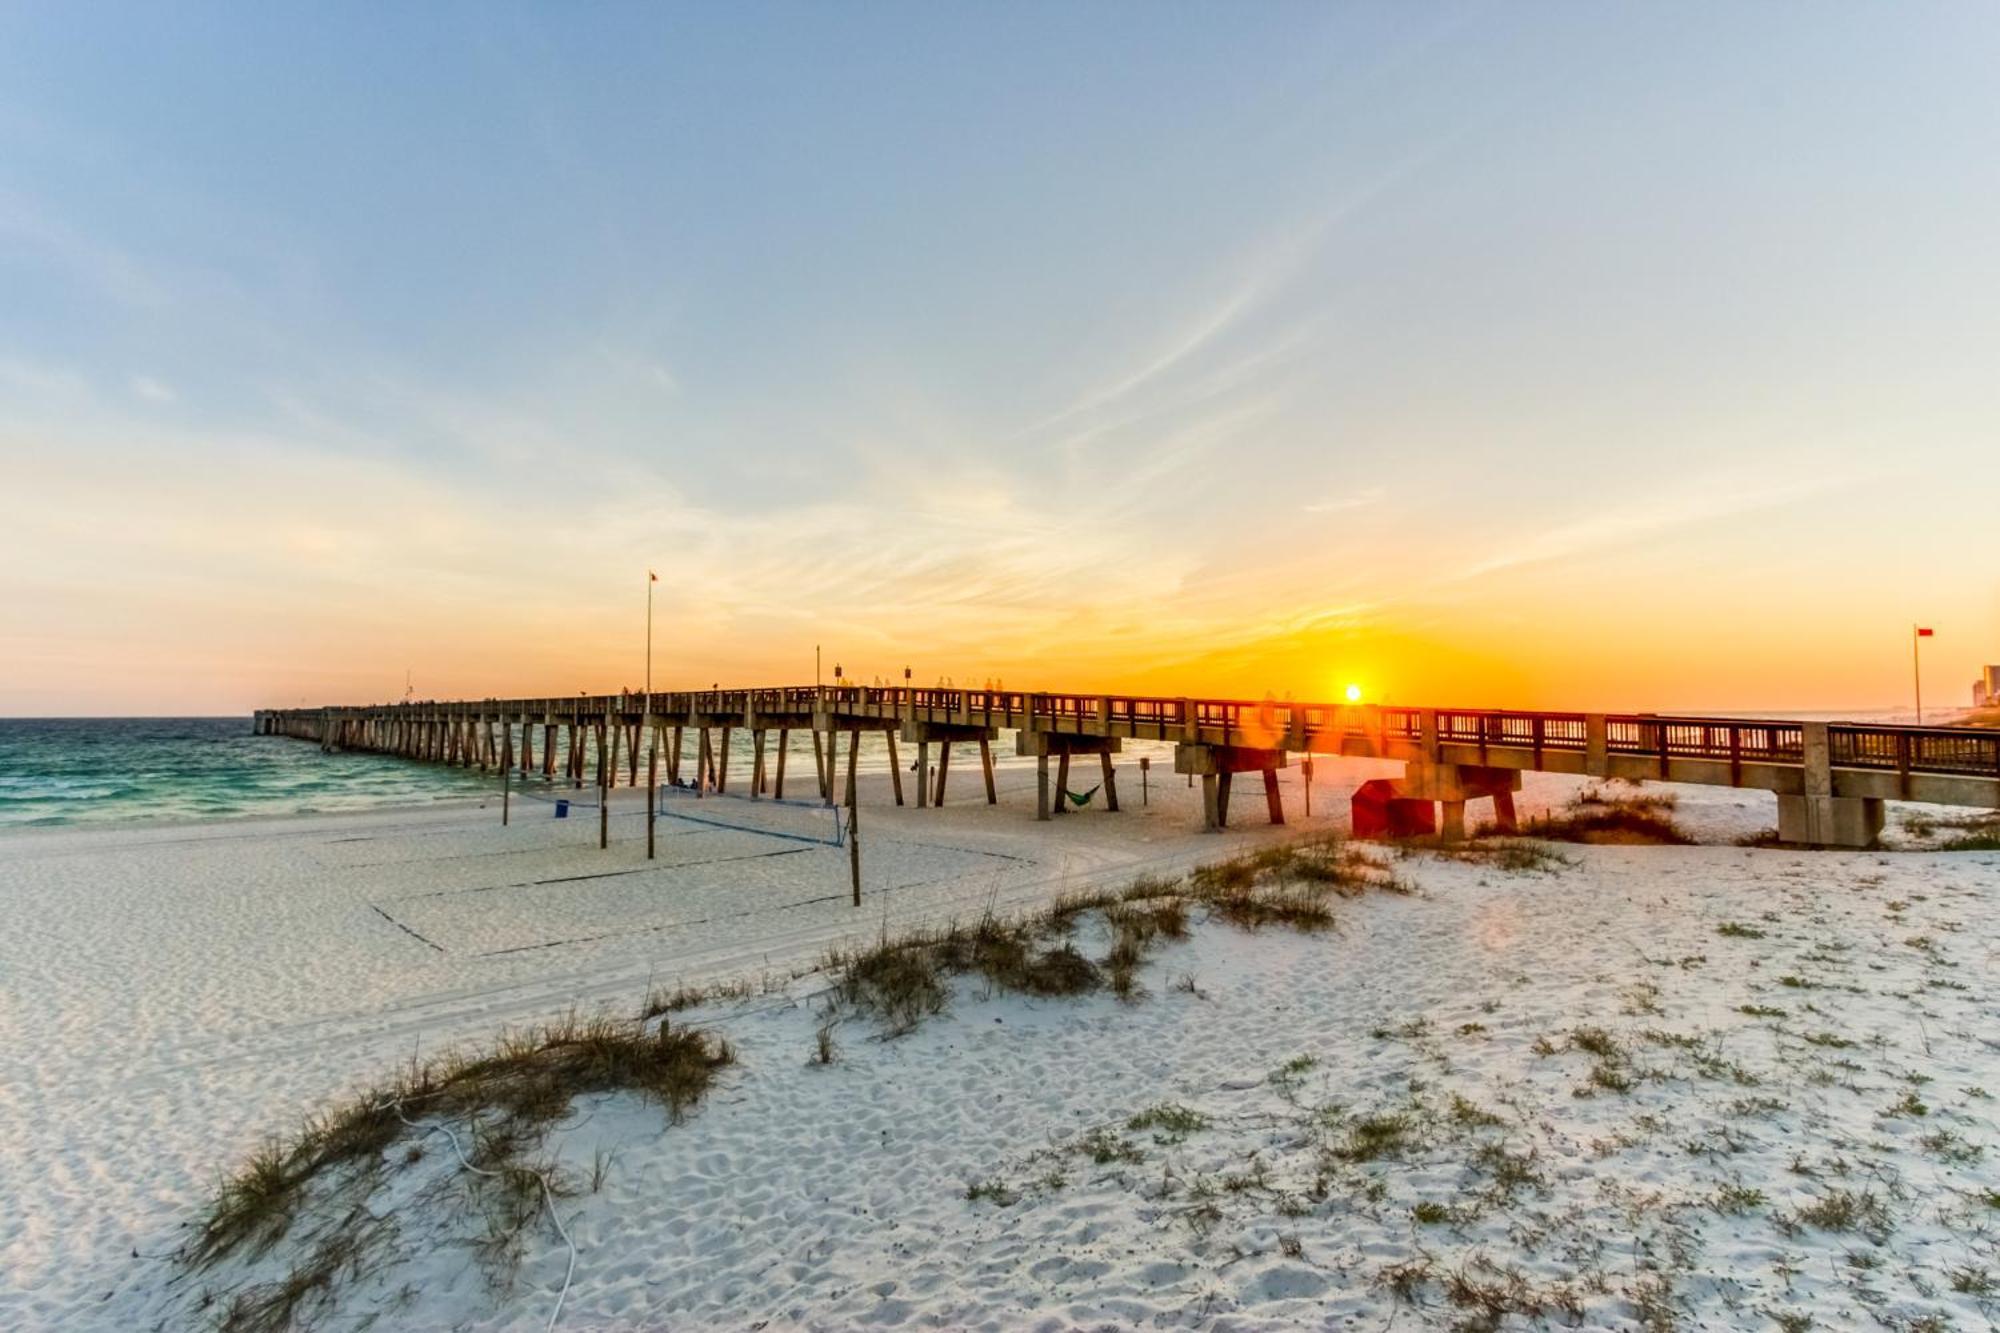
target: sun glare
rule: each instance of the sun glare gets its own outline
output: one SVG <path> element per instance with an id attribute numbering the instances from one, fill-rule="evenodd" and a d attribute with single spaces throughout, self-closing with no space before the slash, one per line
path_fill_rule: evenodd
<path id="1" fill-rule="evenodd" d="M 1345 697 L 1348 703 L 1358 703 L 1363 695 L 1359 685 L 1351 683 L 1345 687 Z"/>

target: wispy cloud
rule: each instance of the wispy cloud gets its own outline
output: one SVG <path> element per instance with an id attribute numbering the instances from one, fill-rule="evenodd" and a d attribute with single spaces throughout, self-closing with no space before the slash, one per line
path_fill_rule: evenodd
<path id="1" fill-rule="evenodd" d="M 1717 476 L 1677 493 L 1608 508 L 1527 535 L 1457 570 L 1449 579 L 1469 580 L 1505 570 L 1632 544 L 1675 530 L 1728 517 L 1787 506 L 1809 496 L 1858 484 L 1868 478 L 1866 473 L 1838 473 L 1760 483 L 1737 477 Z"/>
<path id="2" fill-rule="evenodd" d="M 1303 505 L 1302 511 L 1309 514 L 1324 514 L 1354 510 L 1378 504 L 1386 498 L 1386 487 L 1374 486 L 1356 492 L 1331 496 Z"/>

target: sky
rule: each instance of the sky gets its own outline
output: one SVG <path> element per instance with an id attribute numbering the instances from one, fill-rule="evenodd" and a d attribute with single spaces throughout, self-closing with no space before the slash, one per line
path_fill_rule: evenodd
<path id="1" fill-rule="evenodd" d="M 2000 660 L 2000 8 L 1989 4 L 1428 4 L 47 5 L 6 0 L 0 22 L 0 715 L 235 713 L 262 706 L 594 692 L 643 684 L 650 567 L 656 689 L 810 682 L 818 646 L 826 676 L 1146 693 L 1365 698 L 1440 705 L 1653 710 L 1890 708 L 1912 696 L 1911 625 L 1925 623 L 1925 702 L 1963 702 L 1978 663 Z"/>

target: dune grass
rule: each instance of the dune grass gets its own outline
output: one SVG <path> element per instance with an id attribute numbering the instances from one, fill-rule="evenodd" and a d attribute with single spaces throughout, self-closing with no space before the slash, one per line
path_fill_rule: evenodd
<path id="1" fill-rule="evenodd" d="M 1593 785 L 1571 797 L 1561 808 L 1519 821 L 1518 837 L 1578 843 L 1685 845 L 1695 841 L 1672 818 L 1678 800 L 1673 794 L 1615 790 Z"/>
<path id="2" fill-rule="evenodd" d="M 259 1259 L 284 1241 L 294 1246 L 277 1280 L 244 1282 L 217 1309 L 219 1327 L 238 1333 L 291 1328 L 333 1312 L 339 1286 L 372 1271 L 395 1233 L 395 1222 L 370 1210 L 369 1200 L 394 1172 L 424 1161 L 430 1136 L 446 1131 L 471 1170 L 453 1176 L 473 1217 L 486 1223 L 472 1247 L 495 1272 L 512 1271 L 526 1230 L 561 1186 L 555 1168 L 528 1159 L 580 1096 L 630 1091 L 656 1102 L 674 1123 L 700 1102 L 735 1056 L 727 1041 L 681 1022 L 681 1014 L 713 1001 L 756 994 L 755 982 L 650 989 L 634 1019 L 567 1017 L 503 1036 L 490 1047 L 419 1062 L 309 1121 L 289 1140 L 270 1140 L 220 1185 L 179 1258 L 191 1270 Z M 1334 926 L 1336 905 L 1372 892 L 1413 893 L 1381 854 L 1329 836 L 1268 847 L 1201 867 L 1185 878 L 1142 877 L 1121 889 L 1071 894 L 1021 919 L 983 918 L 832 953 L 822 960 L 831 996 L 809 1059 L 826 1066 L 839 1056 L 834 1032 L 844 1009 L 873 1016 L 889 1037 L 907 1033 L 948 1005 L 955 977 L 977 976 L 997 990 L 1052 1000 L 1108 991 L 1127 1002 L 1143 998 L 1142 972 L 1162 947 L 1187 937 L 1198 918 L 1248 930 L 1282 927 L 1313 933 Z M 1132 1124 L 1175 1142 L 1207 1123 L 1188 1108 L 1163 1104 Z M 1372 1138 L 1364 1126 L 1354 1149 L 1374 1155 L 1394 1152 L 1393 1133 Z M 1122 1139 L 1099 1149 L 1128 1161 L 1141 1150 Z M 1505 869 L 1542 863 L 1510 854 L 1491 858 Z"/>
<path id="3" fill-rule="evenodd" d="M 726 1041 L 696 1029 L 569 1016 L 549 1024 L 504 1035 L 490 1050 L 450 1054 L 409 1068 L 398 1077 L 313 1118 L 289 1142 L 269 1141 L 219 1187 L 184 1256 L 194 1267 L 207 1267 L 229 1256 L 258 1257 L 287 1235 L 311 1186 L 330 1185 L 344 1169 L 367 1178 L 382 1169 L 393 1146 L 408 1137 L 413 1152 L 427 1125 L 457 1121 L 473 1135 L 475 1157 L 508 1169 L 581 1095 L 619 1091 L 634 1092 L 658 1102 L 676 1122 L 705 1095 L 718 1072 L 735 1058 Z"/>
<path id="4" fill-rule="evenodd" d="M 1011 920 L 989 915 L 970 926 L 950 925 L 893 939 L 885 937 L 865 949 L 831 952 L 824 960 L 836 1004 L 876 1017 L 890 1037 L 908 1033 L 949 1003 L 953 976 L 979 976 L 1000 991 L 1039 997 L 1079 996 L 1106 988 L 1122 1000 L 1136 1000 L 1145 993 L 1139 974 L 1162 943 L 1187 938 L 1194 912 L 1248 931 L 1276 925 L 1313 933 L 1334 926 L 1334 902 L 1372 892 L 1411 892 L 1376 854 L 1337 838 L 1323 837 L 1275 846 L 1200 867 L 1185 879 L 1140 878 L 1123 889 L 1066 895 L 1038 913 Z M 1102 957 L 1086 957 L 1073 940 L 1085 920 L 1100 924 L 1110 943 Z"/>

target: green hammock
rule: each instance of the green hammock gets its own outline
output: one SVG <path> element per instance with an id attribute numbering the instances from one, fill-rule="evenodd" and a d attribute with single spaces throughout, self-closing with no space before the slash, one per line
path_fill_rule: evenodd
<path id="1" fill-rule="evenodd" d="M 1102 785 L 1093 786 L 1089 791 L 1079 794 L 1063 789 L 1061 794 L 1077 807 L 1081 808 L 1088 805 Z"/>

